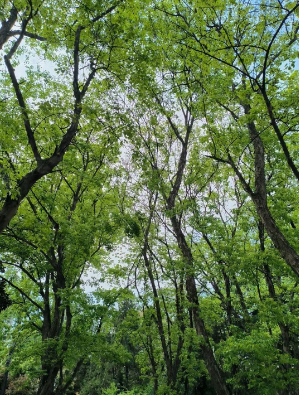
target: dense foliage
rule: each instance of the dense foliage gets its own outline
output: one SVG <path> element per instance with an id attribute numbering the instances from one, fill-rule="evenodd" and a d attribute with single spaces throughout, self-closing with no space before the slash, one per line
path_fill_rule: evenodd
<path id="1" fill-rule="evenodd" d="M 96 395 L 101 394 L 196 395 L 274 395 L 299 394 L 299 259 L 298 240 L 299 214 L 297 198 L 299 190 L 298 121 L 299 2 L 285 1 L 206 0 L 96 1 L 3 0 L 1 4 L 0 48 L 2 53 L 0 84 L 0 310 L 0 395 Z"/>

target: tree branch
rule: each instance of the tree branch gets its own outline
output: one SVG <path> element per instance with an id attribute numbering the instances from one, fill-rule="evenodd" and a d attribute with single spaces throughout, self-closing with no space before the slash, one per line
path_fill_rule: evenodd
<path id="1" fill-rule="evenodd" d="M 233 169 L 238 178 L 243 186 L 244 190 L 248 193 L 250 197 L 254 197 L 254 193 L 250 186 L 244 178 L 243 176 L 235 164 L 230 154 L 228 152 L 228 159 L 227 163 L 229 163 Z"/>
<path id="2" fill-rule="evenodd" d="M 16 78 L 14 70 L 10 62 L 8 55 L 4 56 L 4 57 L 7 68 L 14 88 L 18 101 L 22 111 L 23 117 L 23 121 L 27 134 L 29 144 L 31 147 L 34 156 L 38 165 L 39 164 L 41 163 L 41 157 L 37 147 L 33 131 L 32 130 L 27 111 L 25 103 L 23 96 L 19 87 L 19 84 Z"/>
<path id="3" fill-rule="evenodd" d="M 79 53 L 80 35 L 83 28 L 80 24 L 76 30 L 74 48 L 74 53 L 73 57 L 74 61 L 74 68 L 73 85 L 74 95 L 77 101 L 80 102 L 80 92 L 78 83 L 79 63 Z"/>
<path id="4" fill-rule="evenodd" d="M 93 24 L 95 22 L 96 22 L 101 19 L 105 16 L 112 12 L 115 8 L 123 2 L 123 0 L 118 1 L 115 5 L 114 5 L 109 8 L 105 11 L 96 17 L 92 19 Z"/>
<path id="5" fill-rule="evenodd" d="M 32 299 L 21 289 L 15 285 L 10 281 L 4 277 L 0 275 L 0 278 L 18 291 L 26 298 L 35 306 L 40 310 L 43 312 L 44 312 L 44 309 L 37 303 Z"/>
<path id="6" fill-rule="evenodd" d="M 14 25 L 17 19 L 18 13 L 18 11 L 14 5 L 13 5 L 10 11 L 10 15 L 7 21 L 2 21 L 2 25 L 0 31 L 0 48 L 1 50 L 3 46 L 8 39 L 10 30 Z"/>
<path id="7" fill-rule="evenodd" d="M 47 41 L 47 38 L 40 36 L 34 33 L 24 31 L 24 32 L 21 30 L 13 30 L 6 34 L 9 36 L 9 37 L 22 34 L 27 37 L 35 39 L 41 41 Z"/>
<path id="8" fill-rule="evenodd" d="M 13 45 L 10 50 L 8 54 L 7 53 L 7 57 L 9 60 L 13 56 L 23 39 L 26 28 L 28 23 L 31 18 L 31 17 L 28 18 L 22 21 L 22 29 L 20 34 L 18 38 Z"/>
<path id="9" fill-rule="evenodd" d="M 24 268 L 22 264 L 20 265 L 15 264 L 10 262 L 0 260 L 0 264 L 4 264 L 8 265 L 13 266 L 23 271 L 27 276 L 29 278 L 38 286 L 39 286 L 40 290 L 42 291 L 41 295 L 43 296 L 43 292 L 40 283 L 27 271 L 28 270 Z"/>
<path id="10" fill-rule="evenodd" d="M 262 76 L 263 74 L 262 80 L 262 84 L 265 90 L 265 87 L 266 71 L 267 67 L 268 59 L 270 52 L 272 46 L 276 38 L 287 19 L 299 6 L 299 5 L 298 1 L 297 3 L 285 16 L 278 27 L 276 31 L 272 37 L 266 51 L 265 59 L 264 60 L 263 71 Z"/>

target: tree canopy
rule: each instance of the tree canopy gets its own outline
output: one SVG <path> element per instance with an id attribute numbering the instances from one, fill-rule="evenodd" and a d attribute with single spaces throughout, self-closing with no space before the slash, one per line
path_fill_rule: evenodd
<path id="1" fill-rule="evenodd" d="M 299 393 L 299 298 L 298 201 L 299 183 L 298 128 L 299 3 L 291 1 L 195 0 L 116 1 L 2 0 L 0 28 L 0 281 L 0 395 L 146 394 L 151 395 L 199 394 L 210 395 L 295 395 Z"/>

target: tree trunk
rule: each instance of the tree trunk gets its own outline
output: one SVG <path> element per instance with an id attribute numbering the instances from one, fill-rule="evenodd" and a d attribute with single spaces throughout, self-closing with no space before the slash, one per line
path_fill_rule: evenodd
<path id="1" fill-rule="evenodd" d="M 156 321 L 159 333 L 162 348 L 165 361 L 167 374 L 167 384 L 170 388 L 174 389 L 176 384 L 177 371 L 179 367 L 179 359 L 176 360 L 176 368 L 174 368 L 172 358 L 171 346 L 168 346 L 166 339 L 163 323 L 162 312 L 160 302 L 160 300 L 155 282 L 152 266 L 151 262 L 148 255 L 148 248 L 149 250 L 148 239 L 149 233 L 153 215 L 153 209 L 151 209 L 150 216 L 146 228 L 144 232 L 144 242 L 142 250 L 142 253 L 144 260 L 145 265 L 150 282 L 153 294 L 156 313 Z M 158 194 L 156 194 L 154 198 L 154 206 L 156 205 Z M 153 196 L 152 194 L 150 201 L 150 207 Z M 178 347 L 178 351 L 180 354 L 180 347 Z"/>
<path id="2" fill-rule="evenodd" d="M 13 345 L 10 350 L 9 353 L 8 357 L 5 364 L 5 372 L 3 378 L 1 387 L 0 391 L 0 395 L 5 395 L 8 384 L 9 370 L 9 369 L 11 362 L 12 356 L 14 349 L 15 346 Z"/>
<path id="3" fill-rule="evenodd" d="M 204 322 L 200 316 L 200 310 L 195 279 L 193 273 L 194 269 L 193 264 L 193 258 L 191 250 L 187 243 L 184 235 L 181 229 L 180 224 L 175 215 L 171 219 L 172 226 L 177 239 L 178 245 L 185 260 L 187 273 L 186 280 L 186 287 L 187 297 L 191 307 L 190 307 L 192 314 L 195 329 L 198 336 L 202 336 L 203 340 L 200 345 L 204 361 L 210 376 L 211 383 L 217 395 L 228 395 L 230 394 L 221 371 L 215 359 L 214 355 L 205 327 Z"/>
<path id="4" fill-rule="evenodd" d="M 53 284 L 54 298 L 53 315 L 51 320 L 50 304 L 49 301 L 49 273 L 46 277 L 46 282 L 47 288 L 44 297 L 44 304 L 45 306 L 43 315 L 42 338 L 43 342 L 47 342 L 49 340 L 56 343 L 49 345 L 46 349 L 44 354 L 41 358 L 42 371 L 44 372 L 40 380 L 37 395 L 52 395 L 54 392 L 55 381 L 60 369 L 62 365 L 62 357 L 57 354 L 57 345 L 55 340 L 59 338 L 62 332 L 63 319 L 65 314 L 67 315 L 67 319 L 65 329 L 65 336 L 67 339 L 70 328 L 72 316 L 71 316 L 68 305 L 67 307 L 61 310 L 61 298 L 59 295 L 59 290 L 65 289 L 65 278 L 61 272 L 61 268 L 57 266 L 57 271 L 56 273 L 57 277 Z M 67 341 L 62 347 L 62 351 L 65 352 L 68 346 Z"/>
<path id="5" fill-rule="evenodd" d="M 175 379 L 173 376 L 172 362 L 171 357 L 168 351 L 163 325 L 163 322 L 159 298 L 154 279 L 150 262 L 147 255 L 146 248 L 145 246 L 143 250 L 143 255 L 146 267 L 150 281 L 153 293 L 156 312 L 157 316 L 157 320 L 156 320 L 158 328 L 161 343 L 166 366 L 167 376 L 167 384 L 173 387 L 175 384 Z"/>
<path id="6" fill-rule="evenodd" d="M 250 139 L 253 144 L 254 150 L 255 174 L 255 191 L 252 190 L 243 177 L 241 173 L 234 163 L 229 154 L 229 162 L 242 184 L 244 189 L 250 196 L 256 208 L 257 213 L 261 220 L 268 234 L 277 250 L 279 251 L 282 257 L 295 273 L 299 276 L 299 256 L 297 253 L 280 230 L 272 216 L 267 203 L 267 196 L 265 172 L 265 168 L 264 147 L 262 139 L 256 129 L 254 122 L 249 122 L 247 125 Z M 250 105 L 247 104 L 243 106 L 246 115 L 250 114 Z"/>
<path id="7" fill-rule="evenodd" d="M 46 375 L 44 375 L 40 383 L 38 390 L 37 395 L 53 395 L 54 393 L 54 389 L 55 381 L 59 371 L 59 367 L 56 365 L 52 368 L 50 368 Z"/>
<path id="8" fill-rule="evenodd" d="M 178 245 L 186 264 L 186 288 L 187 298 L 190 304 L 191 317 L 193 318 L 194 325 L 198 336 L 202 336 L 203 340 L 200 345 L 202 352 L 204 361 L 209 373 L 212 385 L 217 395 L 229 395 L 230 393 L 227 387 L 224 379 L 215 359 L 209 340 L 208 336 L 206 332 L 204 323 L 200 315 L 199 303 L 194 275 L 193 258 L 191 250 L 186 240 L 179 221 L 175 214 L 170 217 L 172 226 Z M 163 196 L 168 210 L 171 212 L 175 209 L 175 202 L 180 189 L 187 160 L 188 147 L 189 139 L 193 124 L 194 118 L 189 114 L 191 119 L 186 118 L 186 134 L 184 140 L 176 130 L 176 134 L 182 144 L 182 148 L 177 168 L 176 178 L 168 197 Z"/>
<path id="9" fill-rule="evenodd" d="M 81 108 L 79 108 L 74 110 L 74 120 L 62 140 L 59 148 L 55 150 L 52 156 L 44 160 L 32 171 L 26 174 L 18 183 L 18 196 L 16 199 L 12 199 L 10 195 L 7 195 L 3 206 L 0 212 L 0 234 L 7 227 L 11 219 L 15 216 L 20 205 L 23 200 L 28 194 L 35 183 L 43 177 L 48 174 L 61 162 L 68 147 L 77 131 L 81 112 Z"/>
<path id="10" fill-rule="evenodd" d="M 0 29 L 0 49 L 2 49 L 4 44 L 6 43 L 11 36 L 10 37 L 9 33 L 15 24 L 17 20 L 18 15 L 18 11 L 16 7 L 14 6 L 13 5 L 10 11 L 10 15 L 8 19 L 3 21 L 2 20 L 2 25 Z"/>

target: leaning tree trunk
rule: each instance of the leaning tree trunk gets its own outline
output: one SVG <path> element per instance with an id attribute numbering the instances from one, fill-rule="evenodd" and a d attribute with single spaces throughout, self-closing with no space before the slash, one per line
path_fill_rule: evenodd
<path id="1" fill-rule="evenodd" d="M 228 154 L 228 161 L 238 177 L 244 189 L 250 196 L 255 206 L 256 211 L 276 249 L 280 252 L 281 256 L 294 272 L 299 276 L 299 256 L 295 250 L 290 244 L 276 223 L 269 209 L 267 201 L 267 194 L 265 172 L 265 158 L 263 142 L 257 130 L 254 122 L 252 121 L 247 124 L 250 139 L 253 144 L 254 150 L 255 183 L 255 191 L 252 190 L 233 161 L 231 156 Z M 243 106 L 246 115 L 250 114 L 251 106 L 247 104 Z"/>

